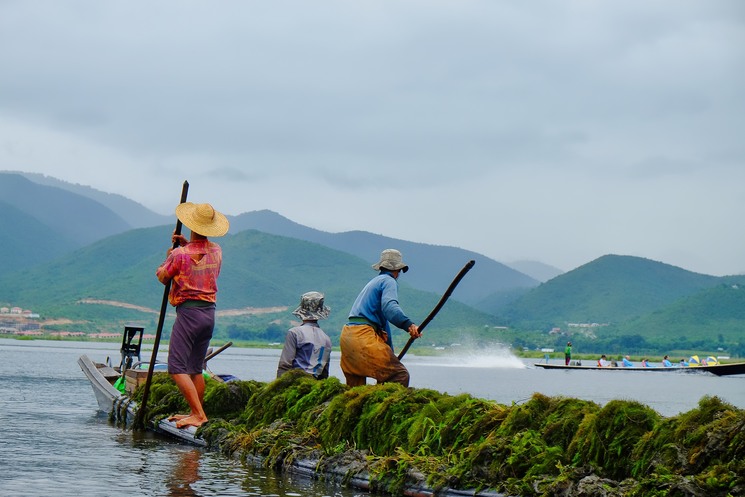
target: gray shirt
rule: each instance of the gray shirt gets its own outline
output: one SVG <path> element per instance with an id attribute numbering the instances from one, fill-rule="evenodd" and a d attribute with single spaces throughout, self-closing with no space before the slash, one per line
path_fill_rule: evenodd
<path id="1" fill-rule="evenodd" d="M 279 361 L 277 372 L 277 378 L 291 369 L 301 369 L 319 379 L 327 378 L 329 374 L 329 364 L 332 345 L 330 339 L 317 323 L 312 321 L 306 321 L 300 326 L 291 328 L 287 333 L 285 343 Z"/>

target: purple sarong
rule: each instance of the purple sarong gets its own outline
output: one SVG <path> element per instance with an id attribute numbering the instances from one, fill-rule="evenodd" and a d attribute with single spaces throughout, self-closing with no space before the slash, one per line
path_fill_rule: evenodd
<path id="1" fill-rule="evenodd" d="M 201 307 L 181 305 L 176 308 L 177 315 L 173 327 L 169 345 L 168 362 L 168 374 L 202 374 L 206 353 L 213 334 L 215 319 L 215 304 Z"/>

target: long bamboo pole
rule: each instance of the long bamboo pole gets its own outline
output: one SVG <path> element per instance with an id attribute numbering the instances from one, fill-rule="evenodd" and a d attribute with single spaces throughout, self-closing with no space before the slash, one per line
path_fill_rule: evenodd
<path id="1" fill-rule="evenodd" d="M 137 429 L 144 429 L 144 423 L 145 415 L 150 389 L 153 374 L 165 318 L 166 313 L 168 306 L 168 299 L 171 283 L 169 280 L 165 285 L 158 324 L 148 371 L 144 388 L 143 397 L 134 422 L 133 427 Z M 180 203 L 186 202 L 189 186 L 188 181 L 184 181 L 181 196 Z M 181 235 L 182 224 L 180 220 L 177 220 L 176 226 L 174 234 Z M 173 248 L 178 248 L 178 243 L 174 241 Z"/>

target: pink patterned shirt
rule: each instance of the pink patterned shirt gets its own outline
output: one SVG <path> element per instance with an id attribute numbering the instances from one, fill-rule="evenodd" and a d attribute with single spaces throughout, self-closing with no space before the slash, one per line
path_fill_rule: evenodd
<path id="1" fill-rule="evenodd" d="M 222 255 L 221 247 L 217 244 L 206 239 L 188 242 L 185 246 L 174 249 L 156 271 L 156 275 L 161 282 L 165 284 L 170 280 L 172 285 L 169 294 L 169 301 L 173 306 L 177 306 L 187 300 L 197 300 L 216 303 L 217 281 L 221 269 Z"/>

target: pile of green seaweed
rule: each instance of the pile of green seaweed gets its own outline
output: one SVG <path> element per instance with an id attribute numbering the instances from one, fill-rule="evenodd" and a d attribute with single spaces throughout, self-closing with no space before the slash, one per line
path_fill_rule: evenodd
<path id="1" fill-rule="evenodd" d="M 319 381 L 295 370 L 272 382 L 240 381 L 225 383 L 209 380 L 204 401 L 210 421 L 197 431 L 213 450 L 271 468 L 286 469 L 298 461 L 314 461 L 317 477 L 343 467 L 348 479 L 364 476 L 373 490 L 401 495 L 409 488 L 425 486 L 435 492 L 446 493 L 446 489 L 483 490 L 521 496 L 745 496 L 745 412 L 714 397 L 702 397 L 697 408 L 674 417 L 661 417 L 654 409 L 634 401 L 614 400 L 602 407 L 591 401 L 534 394 L 528 402 L 508 406 L 464 395 L 454 396 L 427 389 L 405 388 L 397 384 L 373 385 L 349 388 L 334 377 Z M 152 422 L 188 408 L 168 375 L 155 375 L 150 392 L 148 417 Z"/>

